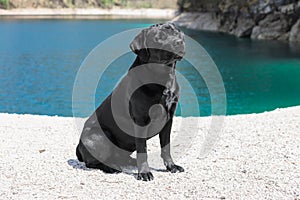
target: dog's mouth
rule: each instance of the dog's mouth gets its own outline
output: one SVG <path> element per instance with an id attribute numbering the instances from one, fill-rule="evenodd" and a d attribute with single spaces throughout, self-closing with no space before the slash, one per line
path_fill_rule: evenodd
<path id="1" fill-rule="evenodd" d="M 185 52 L 184 48 L 183 48 L 179 49 L 179 51 L 175 52 L 174 51 L 175 57 L 175 59 L 180 60 L 184 57 L 185 53 Z"/>
<path id="2" fill-rule="evenodd" d="M 182 50 L 180 51 L 177 53 L 176 53 L 179 57 L 183 58 L 185 54 L 185 52 L 186 51 Z"/>

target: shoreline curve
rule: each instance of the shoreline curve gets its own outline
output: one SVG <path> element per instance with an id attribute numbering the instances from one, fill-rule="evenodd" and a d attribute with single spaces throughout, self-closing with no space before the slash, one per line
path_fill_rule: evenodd
<path id="1" fill-rule="evenodd" d="M 152 8 L 132 9 L 127 9 L 115 8 L 111 9 L 91 8 L 84 9 L 82 8 L 68 8 L 56 9 L 40 8 L 34 9 L 36 8 L 25 8 L 23 9 L 12 9 L 10 10 L 0 9 L 0 17 L 28 18 L 63 18 L 67 17 L 80 18 L 99 18 L 103 17 L 120 18 L 153 18 L 166 19 L 170 19 L 174 18 L 177 14 L 177 10 L 173 9 L 156 9 Z"/>

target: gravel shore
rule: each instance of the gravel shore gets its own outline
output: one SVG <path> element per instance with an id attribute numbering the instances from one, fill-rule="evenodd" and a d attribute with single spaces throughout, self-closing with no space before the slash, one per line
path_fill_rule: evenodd
<path id="1" fill-rule="evenodd" d="M 77 122 L 85 120 L 62 117 L 55 117 L 32 115 L 0 114 L 0 134 L 1 138 L 0 155 L 0 199 L 125 199 L 247 199 L 283 199 L 300 200 L 300 106 L 257 114 L 226 116 L 222 130 L 213 149 L 207 157 L 201 158 L 199 154 L 203 140 L 210 126 L 211 117 L 187 118 L 176 117 L 172 131 L 172 138 L 176 141 L 171 144 L 175 162 L 185 168 L 185 172 L 176 174 L 165 172 L 162 161 L 159 157 L 159 145 L 158 136 L 148 141 L 149 161 L 155 179 L 150 182 L 137 181 L 132 172 L 116 174 L 106 174 L 99 170 L 88 169 L 76 159 L 75 150 L 79 137 Z M 200 125 L 195 129 L 194 124 L 198 121 Z M 184 129 L 180 129 L 179 124 L 184 124 Z"/>
<path id="2" fill-rule="evenodd" d="M 39 8 L 26 8 L 22 9 L 14 9 L 8 10 L 0 9 L 0 16 L 9 17 L 15 17 L 30 18 L 34 17 L 39 18 L 47 18 L 45 17 L 53 18 L 57 17 L 88 18 L 97 18 L 101 17 L 116 18 L 148 18 L 171 19 L 176 16 L 177 10 L 173 9 L 158 9 L 152 8 L 130 9 L 125 9 L 116 8 L 110 9 L 88 8 L 82 9 L 78 8 L 74 9 L 68 8 L 57 9 Z"/>

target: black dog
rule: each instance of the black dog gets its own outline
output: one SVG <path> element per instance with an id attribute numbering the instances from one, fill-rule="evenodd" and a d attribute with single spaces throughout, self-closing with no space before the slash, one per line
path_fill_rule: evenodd
<path id="1" fill-rule="evenodd" d="M 176 80 L 175 73 L 176 61 L 181 60 L 185 52 L 184 34 L 171 23 L 165 24 L 157 24 L 143 30 L 135 37 L 130 46 L 131 50 L 137 55 L 136 59 L 126 75 L 112 93 L 104 101 L 87 121 L 84 126 L 76 153 L 79 161 L 85 162 L 86 166 L 92 168 L 97 168 L 109 173 L 120 172 L 122 166 L 134 165 L 138 167 L 138 174 L 137 179 L 146 181 L 154 179 L 150 171 L 147 160 L 147 153 L 146 140 L 159 133 L 161 149 L 161 156 L 168 171 L 175 172 L 184 172 L 183 168 L 174 164 L 170 152 L 170 135 L 173 117 L 177 104 L 179 96 L 179 87 Z M 137 151 L 137 160 L 130 157 L 130 153 Z"/>

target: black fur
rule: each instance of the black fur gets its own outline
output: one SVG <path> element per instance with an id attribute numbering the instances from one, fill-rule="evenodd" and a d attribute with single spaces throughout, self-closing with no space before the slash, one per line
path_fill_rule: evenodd
<path id="1" fill-rule="evenodd" d="M 171 23 L 154 25 L 142 31 L 133 41 L 129 47 L 137 54 L 137 56 L 128 73 L 138 67 L 148 64 L 149 75 L 157 76 L 161 76 L 165 79 L 166 85 L 157 84 L 155 83 L 145 84 L 137 89 L 130 98 L 128 106 L 130 117 L 119 116 L 126 124 L 133 122 L 141 127 L 145 127 L 153 120 L 158 120 L 166 119 L 166 122 L 161 130 L 153 135 L 149 135 L 149 130 L 142 133 L 136 128 L 132 129 L 133 134 L 128 134 L 118 127 L 112 111 L 112 99 L 113 93 L 109 95 L 86 122 L 83 129 L 80 140 L 76 150 L 76 154 L 79 161 L 85 162 L 87 167 L 102 169 L 105 172 L 112 173 L 121 171 L 122 166 L 133 165 L 137 165 L 138 169 L 138 174 L 137 179 L 146 181 L 154 179 L 147 162 L 147 151 L 146 140 L 159 133 L 161 149 L 161 156 L 168 171 L 175 172 L 180 172 L 184 171 L 182 167 L 175 165 L 171 157 L 170 150 L 170 135 L 173 119 L 179 96 L 179 87 L 176 80 L 175 71 L 176 61 L 183 57 L 185 48 L 184 39 L 184 34 Z M 154 112 L 149 117 L 149 109 L 156 104 L 160 104 L 162 110 Z M 130 87 L 131 82 L 125 84 L 122 80 L 116 90 L 123 87 Z M 157 67 L 161 67 L 161 63 L 167 65 L 167 70 L 160 72 Z M 137 151 L 137 160 L 130 157 L 130 153 Z M 124 99 L 118 99 L 121 104 Z M 133 78 L 139 79 L 138 76 Z"/>

